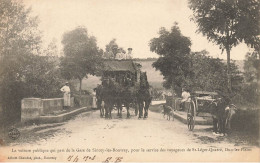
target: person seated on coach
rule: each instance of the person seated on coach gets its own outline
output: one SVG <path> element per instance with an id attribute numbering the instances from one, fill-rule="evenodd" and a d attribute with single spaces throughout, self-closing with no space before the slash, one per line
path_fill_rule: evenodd
<path id="1" fill-rule="evenodd" d="M 128 51 L 126 54 L 125 60 L 126 59 L 132 59 L 133 58 L 132 49 L 133 48 L 129 48 L 127 49 Z"/>
<path id="2" fill-rule="evenodd" d="M 184 87 L 182 90 L 182 99 L 180 105 L 180 110 L 183 110 L 184 111 L 185 107 L 184 109 L 185 103 L 186 102 L 190 102 L 190 94 L 187 88 Z"/>
<path id="3" fill-rule="evenodd" d="M 120 60 L 125 59 L 125 54 L 124 54 L 122 49 L 119 48 L 117 53 L 116 54 L 115 59 Z"/>

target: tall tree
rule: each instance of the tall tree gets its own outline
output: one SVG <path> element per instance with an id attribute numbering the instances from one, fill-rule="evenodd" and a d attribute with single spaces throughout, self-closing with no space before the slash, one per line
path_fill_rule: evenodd
<path id="1" fill-rule="evenodd" d="M 156 68 L 156 70 L 160 70 L 165 80 L 164 86 L 168 88 L 172 88 L 178 95 L 180 91 L 180 89 L 185 83 L 187 77 L 188 79 L 188 76 L 192 75 L 191 67 L 190 50 L 191 42 L 189 38 L 182 35 L 177 23 L 175 23 L 175 25 L 170 29 L 172 30 L 168 31 L 164 28 L 161 28 L 159 32 L 159 37 L 151 39 L 150 42 L 150 49 L 151 51 L 156 53 L 160 56 L 157 61 L 154 62 L 152 66 Z"/>
<path id="2" fill-rule="evenodd" d="M 27 77 L 26 75 L 30 62 L 34 55 L 38 53 L 40 49 L 41 38 L 41 34 L 38 29 L 38 21 L 37 17 L 30 17 L 31 9 L 26 9 L 23 4 L 16 1 L 10 0 L 1 0 L 0 3 L 0 103 L 3 109 L 5 114 L 5 118 L 14 120 L 19 120 L 20 116 L 21 99 L 25 96 L 24 85 L 26 81 Z"/>
<path id="3" fill-rule="evenodd" d="M 78 79 L 80 82 L 80 94 L 81 96 L 82 79 L 87 76 L 87 74 L 95 75 L 97 72 L 100 66 L 101 62 L 102 50 L 99 49 L 96 43 L 96 38 L 93 36 L 89 36 L 86 28 L 82 27 L 77 27 L 77 28 L 64 34 L 63 36 L 62 43 L 64 47 L 63 51 L 65 56 L 62 58 L 61 63 L 61 68 L 63 76 L 67 79 Z"/>
<path id="4" fill-rule="evenodd" d="M 44 49 L 43 53 L 45 56 L 54 57 L 54 58 L 59 56 L 59 52 L 57 44 L 57 41 L 54 37 L 52 40 L 48 45 L 46 49 Z"/>
<path id="5" fill-rule="evenodd" d="M 230 63 L 230 53 L 231 49 L 240 43 L 243 42 L 255 49 L 259 50 L 259 45 L 260 41 L 258 36 L 260 32 L 259 26 L 260 20 L 260 9 L 259 0 L 189 0 L 189 6 L 193 12 L 193 20 L 197 23 L 198 27 L 197 31 L 201 33 L 206 36 L 208 40 L 218 44 L 223 53 L 225 49 L 227 56 L 227 77 L 229 92 L 231 92 L 231 86 Z"/>
<path id="6" fill-rule="evenodd" d="M 192 59 L 192 64 L 194 75 L 190 80 L 189 84 L 192 88 L 196 90 L 213 91 L 219 90 L 225 94 L 227 93 L 227 82 L 226 77 L 227 79 L 226 67 L 227 67 L 226 63 L 222 60 L 218 58 L 213 58 L 208 56 L 208 52 L 204 50 L 200 52 L 195 52 L 191 53 Z M 232 88 L 235 92 L 239 92 L 241 89 L 242 81 L 243 79 L 241 75 L 241 72 L 239 72 L 237 67 L 234 62 L 231 62 L 231 74 L 233 85 L 232 83 Z"/>

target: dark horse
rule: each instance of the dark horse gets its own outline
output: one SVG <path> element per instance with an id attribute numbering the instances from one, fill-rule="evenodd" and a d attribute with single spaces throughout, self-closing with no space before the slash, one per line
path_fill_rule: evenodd
<path id="1" fill-rule="evenodd" d="M 226 134 L 226 128 L 229 129 L 231 128 L 230 125 L 231 120 L 236 110 L 236 106 L 232 104 L 230 104 L 230 100 L 227 98 L 221 98 L 214 100 L 209 106 L 209 108 L 211 112 L 213 120 L 213 132 L 215 133 Z"/>
<path id="2" fill-rule="evenodd" d="M 144 118 L 147 118 L 148 116 L 148 109 L 151 103 L 152 99 L 152 95 L 151 91 L 147 78 L 146 72 L 142 72 L 140 75 L 140 84 L 138 89 L 137 90 L 136 94 L 137 102 L 139 109 L 139 117 L 140 119 L 143 115 L 143 109 L 144 111 Z"/>
<path id="3" fill-rule="evenodd" d="M 102 88 L 101 95 L 105 105 L 104 104 L 105 110 L 105 118 L 110 118 L 111 120 L 112 116 L 111 113 L 113 109 L 115 102 L 116 104 L 116 98 L 115 100 L 116 94 L 116 88 L 114 84 L 116 82 L 111 78 L 105 78 L 107 79 L 103 79 L 102 84 Z"/>
<path id="4" fill-rule="evenodd" d="M 103 117 L 104 115 L 104 107 L 102 107 L 102 100 L 103 102 L 102 93 L 102 89 L 103 89 L 102 85 L 98 85 L 95 89 L 94 87 L 94 91 L 96 92 L 97 103 L 96 101 L 97 107 L 100 111 L 100 117 Z"/>

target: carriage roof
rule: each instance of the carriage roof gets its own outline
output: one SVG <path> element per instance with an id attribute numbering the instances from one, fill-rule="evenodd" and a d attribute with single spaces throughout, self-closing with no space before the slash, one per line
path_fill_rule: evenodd
<path id="1" fill-rule="evenodd" d="M 194 94 L 203 96 L 204 94 L 204 96 L 207 95 L 212 95 L 216 96 L 219 94 L 217 92 L 213 92 L 203 91 L 194 91 Z"/>
<path id="2" fill-rule="evenodd" d="M 134 62 L 131 60 L 105 60 L 104 63 L 103 71 L 106 72 L 130 72 L 135 73 L 137 70 L 138 69 Z"/>

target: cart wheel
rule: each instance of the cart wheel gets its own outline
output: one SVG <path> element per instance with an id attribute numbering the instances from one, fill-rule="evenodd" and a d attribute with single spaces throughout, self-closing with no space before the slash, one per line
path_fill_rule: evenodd
<path id="1" fill-rule="evenodd" d="M 191 132 L 194 128 L 195 124 L 195 120 L 196 112 L 195 104 L 192 100 L 190 103 L 189 109 L 188 107 L 187 118 L 187 122 L 188 128 Z"/>

